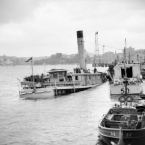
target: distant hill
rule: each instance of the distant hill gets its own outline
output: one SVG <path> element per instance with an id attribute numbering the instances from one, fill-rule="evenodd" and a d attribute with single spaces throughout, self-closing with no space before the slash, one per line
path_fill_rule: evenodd
<path id="1" fill-rule="evenodd" d="M 72 54 L 68 55 L 60 53 L 55 53 L 57 54 L 52 54 L 51 56 L 47 56 L 35 57 L 33 58 L 34 64 L 35 65 L 52 64 L 69 64 L 78 63 L 79 61 L 79 59 L 78 54 Z M 132 60 L 135 61 L 137 60 L 141 62 L 145 61 L 145 50 L 143 49 L 135 50 L 134 48 L 130 47 L 126 49 L 126 54 L 128 61 L 130 57 L 131 62 Z M 22 57 L 10 56 L 2 55 L 4 56 L 0 56 L 0 65 L 7 65 L 5 64 L 9 62 L 12 63 L 14 65 L 25 65 L 30 64 L 25 62 L 28 58 L 29 57 Z M 98 56 L 100 57 L 98 59 L 101 61 L 99 62 L 107 63 L 111 63 L 116 59 L 123 60 L 123 53 L 116 53 L 116 54 L 113 52 L 106 52 L 103 54 Z M 86 63 L 92 63 L 94 58 L 94 54 L 88 53 L 86 51 Z"/>

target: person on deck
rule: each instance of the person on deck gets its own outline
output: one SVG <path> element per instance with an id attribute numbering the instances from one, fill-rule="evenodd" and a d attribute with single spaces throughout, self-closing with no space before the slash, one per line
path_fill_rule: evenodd
<path id="1" fill-rule="evenodd" d="M 142 113 L 142 118 L 141 123 L 143 129 L 145 126 L 145 112 Z"/>
<path id="2" fill-rule="evenodd" d="M 140 74 L 139 78 L 140 76 L 140 82 L 144 82 L 142 80 L 142 75 Z"/>
<path id="3" fill-rule="evenodd" d="M 96 67 L 95 69 L 94 67 L 94 73 L 98 72 L 97 71 Z"/>

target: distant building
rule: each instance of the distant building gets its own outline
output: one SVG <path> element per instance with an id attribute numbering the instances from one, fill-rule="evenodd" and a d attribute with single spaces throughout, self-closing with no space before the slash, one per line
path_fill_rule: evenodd
<path id="1" fill-rule="evenodd" d="M 8 59 L 5 61 L 5 65 L 13 65 L 13 62 Z"/>
<path id="2" fill-rule="evenodd" d="M 0 66 L 3 66 L 4 64 L 4 62 L 2 58 L 0 58 Z"/>

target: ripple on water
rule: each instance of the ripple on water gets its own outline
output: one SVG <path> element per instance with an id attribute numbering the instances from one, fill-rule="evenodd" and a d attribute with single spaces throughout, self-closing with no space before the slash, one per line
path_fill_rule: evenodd
<path id="1" fill-rule="evenodd" d="M 11 68 L 1 67 L 0 88 L 0 117 L 0 144 L 4 144 L 25 145 L 27 144 L 32 145 L 43 145 L 47 144 L 54 145 L 93 145 L 98 144 L 103 145 L 98 138 L 98 122 L 102 116 L 108 109 L 112 104 L 109 95 L 110 91 L 108 82 L 98 87 L 81 92 L 68 95 L 49 100 L 36 100 L 38 101 L 30 100 L 23 100 L 19 99 L 18 91 L 17 78 L 19 77 L 23 77 L 30 74 L 30 66 L 16 66 Z M 42 72 L 45 68 L 42 66 L 35 66 L 35 72 Z M 67 66 L 60 66 L 58 67 L 65 68 L 70 71 L 74 66 L 65 65 Z M 46 66 L 46 69 L 56 68 L 59 66 Z"/>

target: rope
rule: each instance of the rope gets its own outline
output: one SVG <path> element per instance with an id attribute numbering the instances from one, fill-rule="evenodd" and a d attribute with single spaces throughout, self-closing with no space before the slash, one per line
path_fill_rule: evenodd
<path id="1" fill-rule="evenodd" d="M 100 44 L 97 43 L 99 46 L 103 46 L 116 49 L 121 50 L 119 49 L 123 50 L 123 48 L 119 48 L 111 46 Z M 86 41 L 84 41 L 85 43 L 89 43 L 95 45 L 93 44 L 97 44 L 95 43 Z"/>

